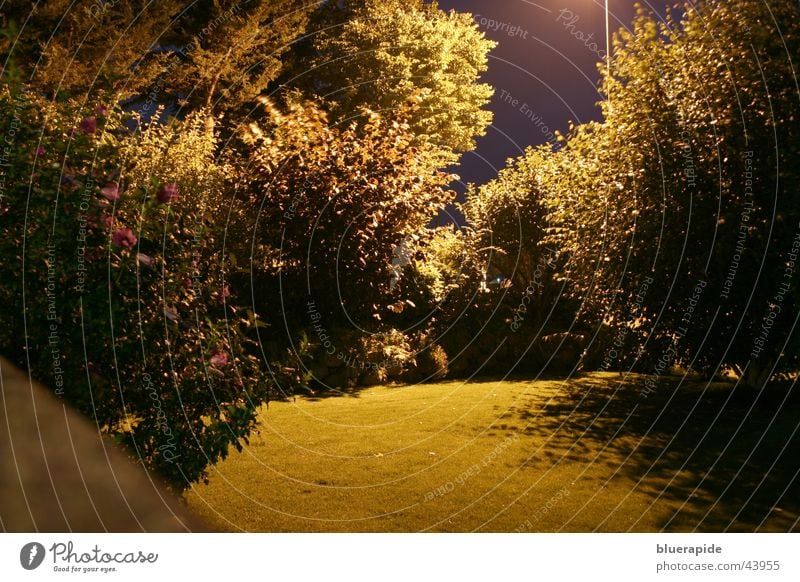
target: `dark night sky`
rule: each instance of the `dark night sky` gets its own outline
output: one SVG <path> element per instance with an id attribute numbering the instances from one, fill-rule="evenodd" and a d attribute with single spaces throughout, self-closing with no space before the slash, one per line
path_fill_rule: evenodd
<path id="1" fill-rule="evenodd" d="M 464 182 L 482 183 L 492 178 L 509 157 L 516 157 L 528 146 L 548 142 L 548 132 L 558 129 L 565 133 L 570 120 L 580 123 L 599 118 L 597 83 L 600 77 L 597 67 L 605 48 L 604 0 L 439 0 L 441 9 L 472 13 L 487 37 L 500 43 L 490 54 L 489 69 L 483 80 L 496 88 L 490 108 L 494 114 L 494 121 L 486 136 L 480 139 L 476 150 L 463 156 L 461 166 L 455 169 Z M 629 26 L 634 14 L 634 0 L 610 0 L 610 25 L 612 31 Z M 667 0 L 652 0 L 641 3 L 662 14 Z M 509 102 L 509 98 L 518 100 L 517 106 Z"/>

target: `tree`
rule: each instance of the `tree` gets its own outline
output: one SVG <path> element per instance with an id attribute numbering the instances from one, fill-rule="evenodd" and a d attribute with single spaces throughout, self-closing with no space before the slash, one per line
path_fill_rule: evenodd
<path id="1" fill-rule="evenodd" d="M 767 4 L 755 0 L 707 1 L 688 6 L 680 23 L 671 18 L 661 24 L 642 10 L 631 31 L 617 34 L 611 76 L 605 78 L 604 124 L 575 128 L 563 150 L 539 160 L 551 226 L 551 239 L 569 252 L 570 274 L 600 320 L 638 330 L 638 345 L 628 361 L 644 363 L 640 355 L 648 355 L 645 371 L 660 373 L 674 363 L 711 373 L 727 367 L 739 371 L 749 385 L 761 387 L 773 372 L 796 368 L 797 336 L 791 333 L 795 322 L 798 289 L 793 264 L 800 217 L 796 163 L 800 94 L 791 72 L 800 41 L 796 4 L 786 1 Z"/>
<path id="2" fill-rule="evenodd" d="M 12 59 L 29 85 L 50 96 L 82 98 L 103 95 L 115 101 L 137 103 L 151 115 L 158 104 L 180 102 L 183 114 L 202 109 L 216 114 L 237 112 L 266 89 L 282 70 L 284 56 L 294 40 L 303 35 L 308 16 L 315 6 L 303 0 L 220 1 L 204 0 L 188 3 L 172 0 L 156 3 L 131 0 L 112 2 L 71 2 L 59 0 L 45 3 L 7 2 L 3 11 L 4 26 L 13 26 L 12 32 L 0 46 L 3 56 Z"/>
<path id="3" fill-rule="evenodd" d="M 283 314 L 290 319 L 300 316 L 300 323 L 309 326 L 309 309 L 325 318 L 325 326 L 329 331 L 341 325 L 368 332 L 377 329 L 399 299 L 392 286 L 395 251 L 403 241 L 417 239 L 430 221 L 455 195 L 445 188 L 452 176 L 428 170 L 424 148 L 413 145 L 414 137 L 401 112 L 378 113 L 366 112 L 362 125 L 331 126 L 325 113 L 312 103 L 296 102 L 283 113 L 265 99 L 265 124 L 251 126 L 244 138 L 253 152 L 238 163 L 243 167 L 238 205 L 234 211 L 229 238 L 235 255 L 249 258 L 253 275 L 278 269 L 280 279 L 281 298 L 272 291 L 264 301 L 267 306 L 283 305 Z M 269 287 L 265 284 L 256 293 Z"/>
<path id="4" fill-rule="evenodd" d="M 471 187 L 467 194 L 466 202 L 462 206 L 462 210 L 471 228 L 477 232 L 480 247 L 492 252 L 487 267 L 518 289 L 524 289 L 533 279 L 543 257 L 555 260 L 557 253 L 546 248 L 543 241 L 546 231 L 547 213 L 536 184 L 533 151 L 527 156 L 509 161 L 509 165 L 500 171 L 496 178 L 478 187 Z"/>
<path id="5" fill-rule="evenodd" d="M 152 84 L 162 71 L 167 59 L 165 54 L 157 54 L 153 51 L 160 43 L 169 44 L 173 25 L 184 3 L 172 0 L 157 3 L 140 1 L 98 2 L 75 2 L 64 0 L 31 3 L 24 0 L 11 0 L 3 3 L 0 25 L 10 31 L 0 45 L 0 58 L 6 67 L 10 62 L 20 70 L 20 80 L 49 97 L 82 97 L 112 95 L 121 100 L 137 95 Z"/>
<path id="6" fill-rule="evenodd" d="M 435 158 L 437 166 L 457 160 L 460 153 L 473 149 L 475 138 L 483 135 L 492 118 L 491 112 L 483 109 L 493 94 L 493 88 L 477 81 L 487 67 L 487 53 L 496 45 L 480 32 L 469 14 L 441 11 L 435 3 L 368 0 L 355 2 L 329 2 L 321 10 L 311 27 L 310 46 L 298 47 L 297 62 L 283 81 L 289 87 L 298 87 L 331 102 L 332 122 L 348 124 L 350 119 L 360 116 L 364 107 L 386 113 L 402 107 L 411 98 L 417 98 L 420 103 L 409 123 L 419 142 L 436 145 Z"/>
<path id="7" fill-rule="evenodd" d="M 165 69 L 165 86 L 192 110 L 205 108 L 217 113 L 233 112 L 242 107 L 255 102 L 255 98 L 267 90 L 271 82 L 277 78 L 284 65 L 284 57 L 294 41 L 303 35 L 313 4 L 305 0 L 263 0 L 247 2 L 236 0 L 202 0 L 191 4 L 180 21 L 177 33 L 176 46 Z"/>
<path id="8" fill-rule="evenodd" d="M 563 277 L 564 255 L 559 247 L 547 242 L 547 209 L 539 182 L 536 150 L 530 149 L 525 156 L 509 162 L 496 178 L 479 186 L 471 185 L 461 209 L 467 220 L 467 228 L 456 240 L 461 242 L 464 266 L 480 264 L 480 279 L 466 281 L 463 289 L 449 297 L 437 314 L 442 344 L 451 357 L 451 369 L 461 373 L 506 373 L 512 368 L 517 372 L 540 373 L 545 369 L 569 369 L 578 363 L 581 350 L 573 348 L 582 340 L 579 336 L 585 322 L 578 322 L 575 317 L 578 305 L 573 299 L 568 279 Z M 452 305 L 459 298 L 465 307 L 453 309 Z M 439 263 L 434 252 L 433 264 Z M 459 359 L 458 354 L 468 355 Z"/>

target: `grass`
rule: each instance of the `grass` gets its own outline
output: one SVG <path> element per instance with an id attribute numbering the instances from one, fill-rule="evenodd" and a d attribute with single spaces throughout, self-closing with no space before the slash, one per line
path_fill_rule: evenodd
<path id="1" fill-rule="evenodd" d="M 657 393 L 642 397 L 643 377 L 598 373 L 568 380 L 447 382 L 403 387 L 375 387 L 346 396 L 273 403 L 263 415 L 260 430 L 248 448 L 214 467 L 209 485 L 198 485 L 185 494 L 189 505 L 215 528 L 232 531 L 372 532 L 463 531 L 784 531 L 800 529 L 800 444 L 796 399 L 789 405 L 784 391 L 768 398 L 741 397 L 729 384 L 679 384 L 679 379 L 662 380 Z"/>

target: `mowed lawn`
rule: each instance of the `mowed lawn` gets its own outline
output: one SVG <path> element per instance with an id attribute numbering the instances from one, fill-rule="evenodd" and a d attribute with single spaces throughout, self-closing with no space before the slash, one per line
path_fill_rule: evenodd
<path id="1" fill-rule="evenodd" d="M 242 454 L 234 452 L 214 468 L 208 485 L 197 485 L 185 495 L 190 506 L 216 528 L 233 531 L 297 532 L 544 531 L 787 531 L 800 529 L 800 437 L 797 399 L 779 391 L 756 400 L 727 384 L 681 383 L 680 378 L 662 379 L 657 393 L 643 397 L 644 377 L 599 373 L 564 380 L 447 382 L 410 386 L 368 388 L 350 395 L 272 403 L 263 413 L 260 432 Z"/>

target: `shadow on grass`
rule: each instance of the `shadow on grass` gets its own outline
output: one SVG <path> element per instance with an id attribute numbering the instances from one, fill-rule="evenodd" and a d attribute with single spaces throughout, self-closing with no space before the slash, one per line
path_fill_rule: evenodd
<path id="1" fill-rule="evenodd" d="M 329 386 L 320 381 L 313 380 L 308 387 L 299 389 L 293 394 L 277 399 L 287 401 L 296 398 L 312 401 L 319 401 L 331 398 L 346 397 L 359 398 L 362 392 L 368 392 L 376 388 L 404 389 L 418 385 L 449 383 L 471 383 L 526 382 L 533 381 L 531 375 L 519 374 L 500 376 L 492 374 L 476 375 L 470 378 L 460 378 L 430 379 L 418 382 L 402 381 L 391 382 L 374 385 L 357 385 L 344 388 Z M 535 381 L 563 381 L 564 375 L 553 372 L 543 372 L 535 376 Z M 577 375 L 573 375 L 573 379 L 583 377 L 582 372 Z"/>
<path id="2" fill-rule="evenodd" d="M 367 387 L 349 387 L 344 389 L 314 385 L 304 388 L 298 388 L 293 394 L 279 398 L 276 400 L 289 401 L 299 398 L 310 401 L 320 401 L 332 398 L 350 397 L 351 398 L 359 398 L 362 391 L 370 389 Z"/>
<path id="3" fill-rule="evenodd" d="M 623 383 L 622 378 L 589 376 L 565 381 L 563 391 L 546 401 L 532 399 L 527 410 L 520 407 L 503 415 L 522 432 L 548 438 L 548 455 L 554 463 L 573 462 L 600 464 L 602 476 L 609 481 L 613 475 L 629 478 L 634 489 L 651 497 L 653 504 L 667 504 L 671 516 L 659 525 L 666 531 L 800 531 L 800 439 L 797 386 L 771 387 L 759 395 L 733 383 L 701 383 L 662 378 L 655 393 L 644 395 L 645 377 L 630 375 Z"/>

